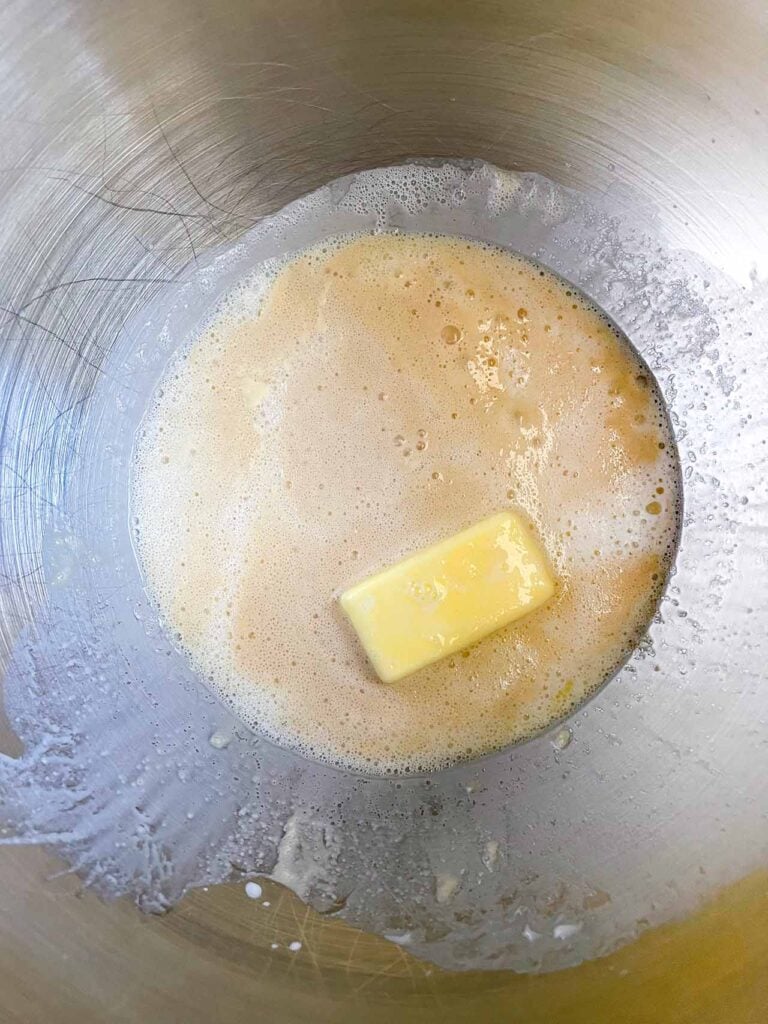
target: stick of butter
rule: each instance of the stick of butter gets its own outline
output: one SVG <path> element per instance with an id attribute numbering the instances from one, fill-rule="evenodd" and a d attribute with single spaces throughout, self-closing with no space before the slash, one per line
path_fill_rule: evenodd
<path id="1" fill-rule="evenodd" d="M 339 599 L 380 679 L 391 683 L 475 642 L 539 607 L 554 594 L 554 581 L 541 548 L 520 518 L 511 512 L 501 512 L 349 588 Z"/>

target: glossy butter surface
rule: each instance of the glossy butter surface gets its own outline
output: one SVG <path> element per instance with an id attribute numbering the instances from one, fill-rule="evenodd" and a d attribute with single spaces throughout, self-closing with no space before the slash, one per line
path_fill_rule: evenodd
<path id="1" fill-rule="evenodd" d="M 475 642 L 539 607 L 554 594 L 554 583 L 545 556 L 532 533 L 516 513 L 502 512 L 418 553 L 346 590 L 340 602 L 356 631 L 377 674 L 385 682 L 393 682 Z"/>

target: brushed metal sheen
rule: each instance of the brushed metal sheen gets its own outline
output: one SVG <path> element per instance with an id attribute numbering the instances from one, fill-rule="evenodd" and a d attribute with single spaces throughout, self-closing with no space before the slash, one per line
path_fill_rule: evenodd
<path id="1" fill-rule="evenodd" d="M 0 497 L 0 656 L 3 660 L 47 593 L 41 562 L 42 520 L 63 492 L 95 371 L 129 319 L 209 247 L 233 241 L 266 214 L 340 174 L 420 156 L 480 158 L 513 170 L 537 171 L 567 187 L 611 192 L 618 208 L 649 218 L 670 243 L 694 251 L 744 285 L 765 274 L 768 251 L 768 13 L 761 3 L 549 2 L 306 2 L 139 0 L 128 3 L 26 1 L 8 3 L 0 13 L 0 453 L 3 487 Z M 282 889 L 265 886 L 266 911 L 230 887 L 194 894 L 164 919 L 141 920 L 131 906 L 101 904 L 69 878 L 44 882 L 59 866 L 23 848 L 0 851 L 2 934 L 0 942 L 0 1006 L 12 1021 L 237 1021 L 258 1010 L 275 1020 L 444 1019 L 499 1019 L 502 1013 L 535 1022 L 566 1012 L 572 1021 L 752 1022 L 767 1003 L 764 939 L 765 881 L 762 875 L 736 889 L 699 925 L 648 936 L 615 956 L 559 975 L 524 980 L 503 974 L 454 978 L 408 958 L 400 948 L 314 916 Z M 741 752 L 744 724 L 736 713 L 723 713 L 721 735 Z M 766 790 L 758 762 L 750 781 L 757 807 Z M 312 958 L 286 952 L 287 943 L 301 936 Z M 19 746 L 5 728 L 2 750 L 16 755 Z M 680 721 L 676 736 L 684 749 L 687 723 Z"/>

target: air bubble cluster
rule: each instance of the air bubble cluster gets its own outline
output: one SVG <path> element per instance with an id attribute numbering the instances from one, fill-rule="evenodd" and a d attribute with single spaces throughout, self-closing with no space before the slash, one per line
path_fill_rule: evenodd
<path id="1" fill-rule="evenodd" d="M 221 303 L 213 320 L 170 365 L 143 422 L 135 453 L 132 498 L 137 550 L 161 616 L 210 687 L 252 728 L 312 757 L 354 769 L 383 774 L 431 770 L 523 739 L 564 716 L 615 671 L 637 642 L 653 615 L 673 557 L 679 521 L 678 466 L 669 423 L 653 377 L 621 333 L 579 294 L 547 270 L 502 249 L 457 237 L 382 232 L 333 238 L 281 264 L 258 269 Z M 338 607 L 338 595 L 352 583 L 505 507 L 524 514 L 546 549 L 559 585 L 549 605 L 470 649 L 392 685 L 379 684 Z M 426 202 L 431 168 L 418 168 L 402 202 Z"/>

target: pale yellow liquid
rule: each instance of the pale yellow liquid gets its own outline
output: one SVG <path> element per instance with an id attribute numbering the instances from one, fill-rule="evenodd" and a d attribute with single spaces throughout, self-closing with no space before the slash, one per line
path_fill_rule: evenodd
<path id="1" fill-rule="evenodd" d="M 668 426 L 648 372 L 605 320 L 555 277 L 504 251 L 458 238 L 382 234 L 337 240 L 303 254 L 278 272 L 263 298 L 263 281 L 234 292 L 211 326 L 171 365 L 145 419 L 136 450 L 133 493 L 138 552 L 152 593 L 168 626 L 211 687 L 253 728 L 319 759 L 378 773 L 431 769 L 523 739 L 561 717 L 610 676 L 639 639 L 659 598 L 674 546 L 678 519 L 677 466 Z M 464 652 L 391 685 L 378 682 L 337 602 L 350 584 L 507 506 L 520 510 L 538 532 L 559 581 L 554 599 L 537 611 Z"/>

